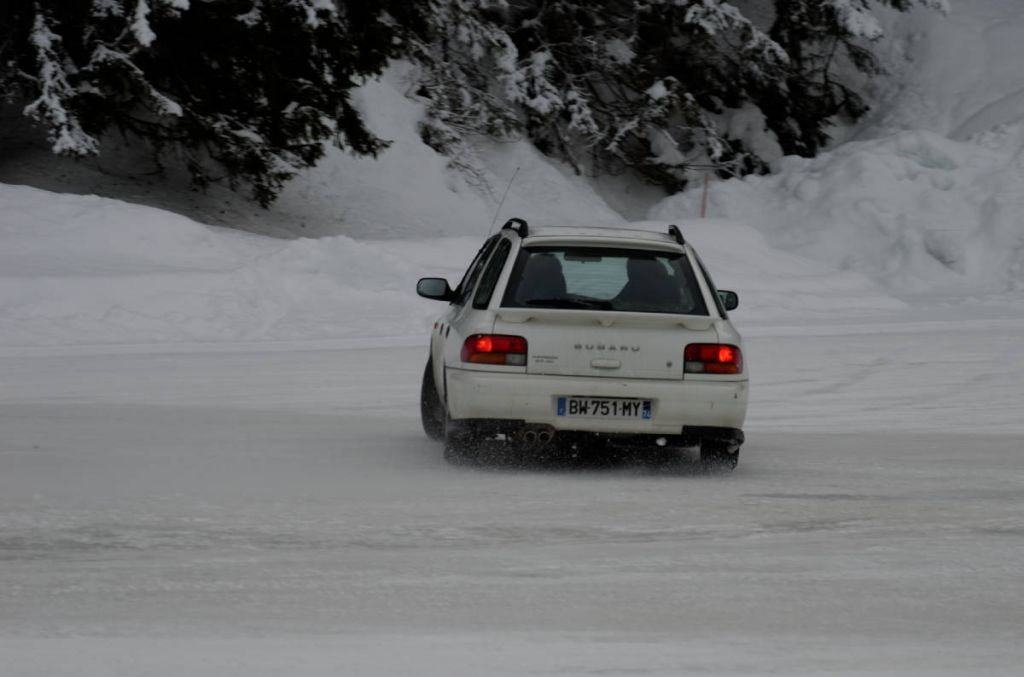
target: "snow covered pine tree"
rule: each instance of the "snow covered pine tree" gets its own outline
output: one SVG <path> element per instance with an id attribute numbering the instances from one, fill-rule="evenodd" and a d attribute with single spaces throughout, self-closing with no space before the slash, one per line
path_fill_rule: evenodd
<path id="1" fill-rule="evenodd" d="M 867 46 L 882 33 L 874 9 L 886 5 L 902 11 L 916 5 L 944 9 L 947 0 L 774 0 L 774 12 L 767 2 L 758 25 L 740 10 L 752 2 L 711 0 L 431 0 L 427 49 L 416 52 L 425 70 L 420 92 L 431 101 L 423 137 L 437 149 L 449 153 L 466 135 L 524 132 L 542 151 L 567 161 L 579 172 L 619 172 L 628 169 L 673 191 L 684 186 L 693 167 L 716 167 L 720 172 L 740 174 L 767 170 L 767 162 L 741 138 L 731 137 L 724 125 L 737 110 L 754 108 L 787 153 L 814 154 L 827 139 L 827 130 L 837 115 L 860 116 L 867 106 L 837 71 L 841 55 L 863 72 L 877 72 L 877 63 Z"/>
<path id="2" fill-rule="evenodd" d="M 115 128 L 151 144 L 157 159 L 179 152 L 196 184 L 203 187 L 221 173 L 233 187 L 244 182 L 263 206 L 271 203 L 286 180 L 324 155 L 324 142 L 332 140 L 358 154 L 375 154 L 385 145 L 369 132 L 349 100 L 349 92 L 364 77 L 378 73 L 401 46 L 399 25 L 420 20 L 416 4 L 393 0 L 124 0 L 5 0 L 0 16 L 0 94 L 47 130 L 54 153 L 77 156 L 99 153 L 104 133 Z"/>
<path id="3" fill-rule="evenodd" d="M 786 54 L 730 4 L 716 0 L 597 0 L 585 3 L 572 0 L 432 0 L 429 43 L 435 51 L 417 55 L 424 64 L 424 93 L 431 101 L 425 138 L 443 152 L 468 133 L 505 134 L 523 130 L 542 151 L 568 161 L 578 172 L 620 172 L 630 168 L 654 182 L 675 190 L 685 184 L 687 167 L 697 162 L 720 161 L 728 148 L 708 111 L 716 111 L 724 102 L 743 101 L 748 81 L 760 83 L 768 73 L 780 72 Z"/>
<path id="4" fill-rule="evenodd" d="M 428 18 L 427 28 L 412 45 L 412 57 L 424 67 L 419 79 L 418 94 L 430 100 L 428 114 L 420 126 L 424 141 L 437 150 L 450 154 L 458 152 L 467 135 L 482 133 L 501 138 L 507 137 L 518 128 L 518 117 L 507 105 L 507 86 L 516 69 L 517 51 L 503 24 L 508 7 L 505 0 L 427 0 Z"/>
<path id="5" fill-rule="evenodd" d="M 775 19 L 769 34 L 788 54 L 790 62 L 783 87 L 765 89 L 755 98 L 785 153 L 811 157 L 828 141 L 827 129 L 837 115 L 855 121 L 869 109 L 866 102 L 840 74 L 845 65 L 868 76 L 881 73 L 881 67 L 868 45 L 882 37 L 883 30 L 874 10 L 884 5 L 905 12 L 916 5 L 944 12 L 949 12 L 948 0 L 775 0 Z"/>
<path id="6" fill-rule="evenodd" d="M 426 141 L 465 168 L 474 133 L 505 137 L 524 132 L 540 149 L 588 173 L 632 171 L 673 191 L 683 187 L 695 165 L 733 173 L 764 171 L 766 163 L 744 139 L 731 137 L 723 123 L 743 107 L 757 111 L 786 153 L 813 155 L 827 141 L 827 130 L 837 116 L 858 117 L 867 107 L 843 74 L 880 70 L 868 46 L 882 34 L 875 10 L 885 5 L 902 11 L 916 5 L 945 9 L 948 0 L 775 0 L 768 34 L 741 12 L 739 0 L 379 0 L 133 0 L 9 0 L 0 6 L 0 95 L 23 106 L 24 113 L 46 128 L 56 153 L 85 156 L 99 152 L 104 132 L 116 128 L 149 142 L 158 158 L 178 150 L 199 186 L 223 172 L 230 184 L 247 183 L 262 205 L 272 201 L 286 180 L 321 157 L 328 139 L 356 153 L 376 153 L 385 145 L 367 130 L 348 96 L 362 78 L 379 72 L 390 57 L 409 55 L 423 66 L 418 92 L 429 100 L 428 114 L 420 129 Z"/>

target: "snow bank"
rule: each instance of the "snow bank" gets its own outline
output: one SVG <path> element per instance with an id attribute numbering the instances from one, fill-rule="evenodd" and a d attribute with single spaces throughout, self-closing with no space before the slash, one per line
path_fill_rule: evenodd
<path id="1" fill-rule="evenodd" d="M 736 291 L 740 296 L 740 307 L 732 316 L 740 325 L 788 323 L 843 318 L 882 311 L 898 311 L 906 307 L 904 303 L 892 297 L 866 277 L 858 273 L 838 271 L 822 263 L 786 252 L 771 246 L 757 230 L 745 224 L 721 219 L 674 219 L 686 237 L 697 249 L 719 288 Z M 657 221 L 639 225 L 654 230 L 664 230 Z"/>
<path id="2" fill-rule="evenodd" d="M 422 276 L 444 275 L 455 284 L 482 241 L 484 232 L 474 237 L 388 240 L 357 240 L 342 236 L 312 239 L 283 240 L 203 225 L 169 212 L 93 196 L 75 196 L 0 184 L 0 346 L 190 342 L 289 341 L 404 338 L 412 342 L 425 341 L 431 321 L 443 306 L 415 296 L 415 281 Z M 740 292 L 745 306 L 736 316 L 742 321 L 767 321 L 789 316 L 897 308 L 901 306 L 857 274 L 837 275 L 829 268 L 771 248 L 754 229 L 729 222 L 681 223 L 685 233 L 700 246 L 720 285 Z M 666 223 L 640 225 L 664 232 Z"/>
<path id="3" fill-rule="evenodd" d="M 899 294 L 994 292 L 1020 288 L 1024 282 L 1024 234 L 1020 214 L 1024 205 L 1024 161 L 1021 154 L 1021 130 L 994 132 L 985 144 L 956 142 L 929 132 L 904 132 L 873 141 L 849 142 L 814 159 L 785 157 L 774 175 L 711 184 L 709 214 L 749 223 L 765 234 L 772 245 L 819 260 L 836 268 L 864 273 Z M 668 219 L 699 213 L 700 193 L 696 189 L 664 200 L 650 211 L 651 218 Z"/>
<path id="4" fill-rule="evenodd" d="M 69 195 L 0 184 L 0 345 L 296 340 L 422 334 L 438 306 L 414 296 L 413 289 L 419 274 L 443 274 L 455 279 L 479 245 L 479 238 L 394 243 L 364 242 L 345 237 L 283 240 L 202 225 L 169 212 L 98 197 Z"/>

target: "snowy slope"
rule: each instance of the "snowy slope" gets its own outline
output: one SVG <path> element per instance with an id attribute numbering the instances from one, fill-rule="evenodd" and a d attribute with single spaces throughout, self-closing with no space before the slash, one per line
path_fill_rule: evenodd
<path id="1" fill-rule="evenodd" d="M 893 82 L 886 82 L 864 135 L 907 129 L 922 129 L 962 141 L 1000 126 L 1014 125 L 1024 120 L 1024 76 L 1020 73 L 1024 59 L 1024 14 L 1018 0 L 952 0 L 950 14 L 944 15 L 921 10 L 892 16 L 889 31 L 900 39 L 893 42 L 887 68 L 897 76 Z"/>
<path id="2" fill-rule="evenodd" d="M 1024 287 L 1024 229 L 1019 215 L 1024 204 L 1024 162 L 1018 151 L 954 141 L 930 132 L 909 130 L 876 140 L 849 142 L 814 159 L 785 158 L 774 175 L 712 184 L 708 213 L 750 224 L 763 233 L 774 246 L 822 261 L 836 269 L 856 271 L 875 279 L 897 294 L 938 294 L 960 296 L 972 293 L 1000 292 Z M 701 196 L 696 190 L 666 199 L 651 210 L 651 218 L 670 219 L 698 212 Z"/>
<path id="3" fill-rule="evenodd" d="M 205 223 L 282 237 L 343 235 L 365 239 L 418 238 L 442 236 L 478 236 L 490 226 L 507 191 L 501 214 L 584 225 L 612 224 L 622 218 L 602 200 L 587 180 L 553 164 L 526 142 L 482 143 L 477 155 L 462 159 L 473 171 L 461 172 L 448 169 L 449 160 L 422 143 L 416 126 L 424 111 L 421 104 L 407 96 L 410 88 L 408 66 L 399 64 L 353 92 L 353 105 L 361 111 L 369 129 L 391 145 L 376 158 L 354 156 L 331 146 L 319 164 L 288 183 L 277 201 L 266 211 L 223 186 L 213 185 L 205 193 L 191 190 L 183 170 L 172 165 L 158 176 L 145 149 L 112 135 L 98 159 L 76 160 L 53 157 L 48 144 L 33 138 L 21 119 L 0 120 L 0 183 L 22 184 L 59 192 L 94 194 L 162 208 Z"/>
<path id="4" fill-rule="evenodd" d="M 406 69 L 396 65 L 381 78 L 359 89 L 354 100 L 373 132 L 393 143 L 377 160 L 353 157 L 333 148 L 323 162 L 287 186 L 273 212 L 306 225 L 298 234 L 325 235 L 337 234 L 373 239 L 472 235 L 479 237 L 491 224 L 503 195 L 509 190 L 501 213 L 578 225 L 611 224 L 620 219 L 584 180 L 559 169 L 526 142 L 481 144 L 480 155 L 467 159 L 476 171 L 468 174 L 446 169 L 449 161 L 422 143 L 416 128 L 424 109 L 406 95 L 410 88 Z"/>
<path id="5" fill-rule="evenodd" d="M 712 183 L 709 214 L 748 223 L 763 233 L 772 245 L 816 259 L 835 268 L 862 272 L 898 295 L 917 294 L 956 296 L 1010 292 L 1024 288 L 1024 114 L 1024 18 L 1019 0 L 975 0 L 954 3 L 949 17 L 922 10 L 890 17 L 886 62 L 895 79 L 876 84 L 875 111 L 847 142 L 813 159 L 784 158 L 773 175 Z M 665 199 L 649 211 L 652 218 L 669 219 L 699 213 L 699 189 Z"/>
<path id="6" fill-rule="evenodd" d="M 0 185 L 0 238 L 0 345 L 53 345 L 115 343 L 268 341 L 397 337 L 421 341 L 440 305 L 416 297 L 413 290 L 419 276 L 443 275 L 455 284 L 485 235 L 461 238 L 358 240 L 342 236 L 313 239 L 283 240 L 202 225 L 168 212 L 104 198 L 55 194 L 31 188 Z M 722 286 L 739 292 L 744 304 L 739 316 L 749 322 L 840 312 L 844 314 L 904 308 L 861 275 L 840 272 L 769 247 L 755 230 L 732 222 L 681 222 L 684 230 L 700 247 Z M 646 228 L 665 230 L 665 224 L 648 223 Z"/>
<path id="7" fill-rule="evenodd" d="M 423 260 L 434 261 L 433 269 L 453 277 L 479 244 L 477 239 L 404 242 L 399 246 L 385 246 L 346 238 L 283 240 L 202 225 L 166 211 L 102 198 L 55 194 L 30 188 L 0 185 L 0 311 L 0 344 L 143 343 L 166 341 L 240 341 L 327 338 L 417 333 L 429 311 L 412 293 Z"/>

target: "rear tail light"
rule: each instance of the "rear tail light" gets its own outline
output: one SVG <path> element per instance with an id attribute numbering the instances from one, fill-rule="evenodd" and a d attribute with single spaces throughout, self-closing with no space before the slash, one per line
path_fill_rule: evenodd
<path id="1" fill-rule="evenodd" d="M 461 358 L 463 362 L 517 366 L 526 366 L 527 342 L 525 338 L 517 336 L 477 334 L 466 339 L 461 352 Z"/>
<path id="2" fill-rule="evenodd" d="M 691 344 L 685 347 L 684 358 L 684 369 L 685 373 L 737 374 L 742 372 L 743 366 L 742 353 L 739 347 L 726 344 Z"/>

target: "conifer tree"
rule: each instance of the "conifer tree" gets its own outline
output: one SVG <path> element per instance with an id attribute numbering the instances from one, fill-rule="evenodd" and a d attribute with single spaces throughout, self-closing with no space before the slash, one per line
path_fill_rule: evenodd
<path id="1" fill-rule="evenodd" d="M 523 134 L 544 152 L 565 160 L 582 173 L 633 171 L 673 191 L 683 186 L 696 165 L 737 173 L 767 170 L 766 161 L 720 126 L 736 109 L 757 107 L 785 152 L 813 156 L 828 139 L 828 129 L 838 117 L 857 118 L 867 109 L 863 97 L 844 76 L 851 69 L 872 75 L 881 69 L 870 48 L 882 33 L 875 11 L 884 5 L 903 12 L 915 5 L 944 9 L 948 0 L 773 0 L 773 20 L 765 33 L 742 13 L 738 0 L 221 0 L 10 0 L 0 5 L 0 96 L 15 102 L 48 133 L 55 153 L 78 156 L 100 153 L 104 134 L 116 129 L 147 141 L 160 159 L 176 152 L 186 163 L 196 184 L 203 185 L 223 175 L 231 184 L 246 183 L 262 204 L 270 203 L 288 178 L 319 160 L 328 140 L 359 154 L 376 154 L 385 144 L 368 131 L 349 98 L 352 89 L 396 57 L 410 58 L 420 66 L 416 90 L 428 105 L 420 130 L 425 141 L 463 168 L 473 167 L 473 135 L 508 138 Z"/>
<path id="2" fill-rule="evenodd" d="M 424 94 L 431 101 L 423 136 L 438 149 L 448 153 L 470 134 L 524 134 L 544 152 L 565 160 L 581 172 L 617 172 L 629 169 L 673 191 L 686 183 L 690 168 L 701 165 L 736 174 L 768 170 L 765 160 L 717 126 L 735 109 L 756 105 L 785 152 L 814 155 L 827 140 L 828 129 L 840 116 L 855 120 L 868 109 L 864 99 L 844 76 L 840 64 L 870 74 L 881 70 L 870 48 L 882 33 L 875 9 L 886 5 L 902 12 L 916 5 L 945 9 L 946 0 L 774 0 L 774 21 L 765 33 L 727 0 L 431 0 L 425 63 Z"/>
<path id="3" fill-rule="evenodd" d="M 151 143 L 159 158 L 170 152 L 180 152 L 196 184 L 205 185 L 222 173 L 232 185 L 245 182 L 261 205 L 272 201 L 286 180 L 324 155 L 324 142 L 332 141 L 358 154 L 375 154 L 384 144 L 368 131 L 349 99 L 350 90 L 367 76 L 379 73 L 399 47 L 400 23 L 420 21 L 416 4 L 389 0 L 370 3 L 351 0 L 7 0 L 0 30 L 0 91 L 47 131 L 54 153 L 79 157 L 99 153 L 104 133 L 116 129 Z"/>
<path id="4" fill-rule="evenodd" d="M 848 64 L 865 75 L 880 75 L 882 70 L 871 49 L 871 44 L 881 38 L 883 31 L 875 11 L 878 7 L 888 6 L 900 11 L 906 11 L 917 5 L 945 12 L 949 10 L 946 0 L 775 0 L 775 19 L 770 31 L 771 38 L 788 53 L 790 64 L 783 87 L 766 89 L 756 98 L 785 153 L 813 156 L 828 140 L 827 128 L 837 116 L 856 121 L 869 109 L 865 100 L 839 73 L 841 66 Z"/>
<path id="5" fill-rule="evenodd" d="M 429 0 L 424 8 L 428 21 L 411 30 L 409 56 L 422 65 L 417 90 L 429 103 L 427 112 L 420 124 L 420 133 L 426 143 L 450 158 L 453 165 L 465 171 L 475 171 L 475 153 L 469 137 L 480 134 L 502 139 L 511 138 L 520 128 L 519 116 L 509 104 L 509 94 L 517 63 L 517 50 L 504 26 L 508 9 L 507 0 Z"/>
<path id="6" fill-rule="evenodd" d="M 452 94 L 438 97 L 436 85 L 424 91 L 432 100 L 429 125 L 443 126 L 452 133 L 439 148 L 468 133 L 495 133 L 485 124 L 498 120 L 501 134 L 521 130 L 543 151 L 566 160 L 579 171 L 616 172 L 630 168 L 657 183 L 676 189 L 686 181 L 686 168 L 696 161 L 720 161 L 727 149 L 709 113 L 744 99 L 748 84 L 764 82 L 786 59 L 784 52 L 725 0 L 519 0 L 434 0 L 449 11 L 432 13 L 432 42 L 459 48 L 467 36 L 483 36 L 471 41 L 471 58 L 451 57 L 427 62 L 428 81 L 456 83 Z M 458 126 L 440 124 L 456 118 L 466 123 Z M 484 116 L 465 115 L 465 111 L 481 111 Z M 486 83 L 486 87 L 462 85 L 471 82 Z"/>

